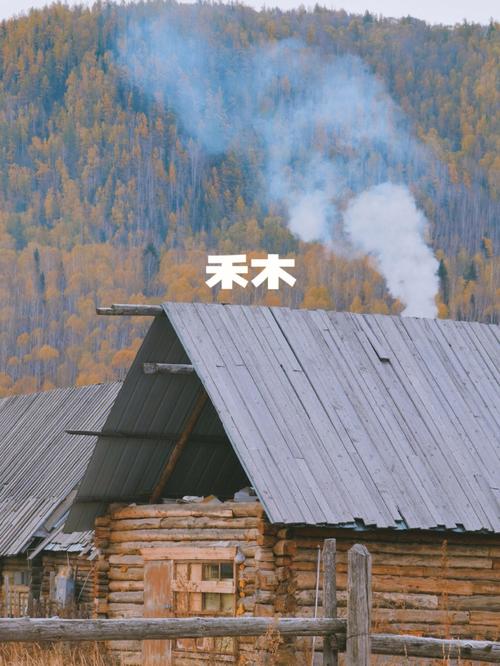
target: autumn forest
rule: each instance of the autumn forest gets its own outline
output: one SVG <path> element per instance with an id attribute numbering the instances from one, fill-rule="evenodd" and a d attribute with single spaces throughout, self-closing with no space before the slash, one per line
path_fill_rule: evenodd
<path id="1" fill-rule="evenodd" d="M 399 315 L 406 305 L 391 294 L 373 257 L 349 250 L 340 238 L 334 243 L 307 242 L 290 231 L 287 209 L 280 200 L 262 196 L 266 173 L 261 145 L 234 143 L 211 151 L 167 98 L 140 84 L 148 77 L 146 59 L 134 63 L 136 77 L 127 72 L 122 53 L 132 29 L 164 20 L 191 26 L 233 62 L 250 49 L 292 39 L 319 54 L 319 59 L 355 57 L 395 103 L 407 133 L 426 155 L 424 168 L 404 159 L 382 165 L 373 144 L 363 151 L 362 167 L 367 184 L 374 184 L 382 171 L 407 184 L 430 223 L 426 239 L 439 263 L 438 317 L 498 323 L 500 310 L 499 268 L 500 222 L 500 135 L 499 116 L 500 26 L 463 24 L 454 27 L 432 26 L 412 18 L 397 20 L 316 8 L 310 11 L 253 10 L 240 5 L 197 4 L 185 5 L 155 0 L 127 5 L 97 3 L 91 8 L 69 8 L 60 4 L 0 23 L 0 396 L 60 386 L 108 381 L 122 377 L 134 356 L 148 322 L 140 318 L 96 317 L 95 306 L 129 302 L 157 303 L 165 300 L 258 303 Z M 272 292 L 264 287 L 224 291 L 204 285 L 208 253 L 295 256 L 297 285 Z M 353 158 L 319 127 L 310 141 L 351 165 Z M 215 94 L 211 112 L 230 125 Z M 284 85 L 268 100 L 270 107 L 290 92 Z M 340 196 L 340 208 L 356 188 L 350 180 Z M 176 87 L 191 85 L 180 76 Z"/>

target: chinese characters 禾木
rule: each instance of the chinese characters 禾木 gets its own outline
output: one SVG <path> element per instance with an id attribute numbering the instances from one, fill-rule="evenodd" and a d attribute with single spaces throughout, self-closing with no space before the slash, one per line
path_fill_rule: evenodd
<path id="1" fill-rule="evenodd" d="M 233 283 L 245 288 L 249 281 L 242 276 L 248 274 L 248 267 L 246 263 L 246 254 L 240 255 L 209 255 L 206 273 L 212 275 L 205 283 L 211 288 L 220 283 L 221 289 L 233 289 Z M 293 287 L 297 279 L 283 269 L 295 267 L 295 259 L 281 259 L 278 254 L 268 254 L 266 259 L 251 259 L 251 267 L 263 269 L 250 281 L 256 288 L 265 282 L 269 290 L 278 290 L 280 280 Z"/>

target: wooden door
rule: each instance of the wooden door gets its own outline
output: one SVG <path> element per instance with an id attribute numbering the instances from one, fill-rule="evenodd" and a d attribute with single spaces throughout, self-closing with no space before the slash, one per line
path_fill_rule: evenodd
<path id="1" fill-rule="evenodd" d="M 151 560 L 145 561 L 144 570 L 144 617 L 173 617 L 173 601 L 172 582 L 173 564 L 171 560 Z M 143 666 L 172 666 L 172 640 L 145 640 L 143 644 Z"/>

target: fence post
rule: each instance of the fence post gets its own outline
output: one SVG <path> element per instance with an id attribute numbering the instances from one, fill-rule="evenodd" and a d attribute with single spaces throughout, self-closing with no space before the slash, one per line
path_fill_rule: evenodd
<path id="1" fill-rule="evenodd" d="M 323 552 L 324 575 L 323 576 L 323 609 L 325 618 L 337 618 L 336 577 L 336 539 L 325 539 L 324 543 Z M 338 666 L 338 657 L 337 644 L 335 635 L 324 636 L 323 647 L 323 666 Z"/>
<path id="2" fill-rule="evenodd" d="M 346 666 L 369 666 L 371 650 L 370 644 L 371 598 L 371 557 L 366 547 L 357 543 L 348 552 L 348 578 L 347 609 Z"/>
<path id="3" fill-rule="evenodd" d="M 5 613 L 6 617 L 10 617 L 11 613 L 11 603 L 10 584 L 10 580 L 7 574 L 3 573 L 3 580 L 4 584 L 3 586 L 4 590 L 5 608 Z"/>

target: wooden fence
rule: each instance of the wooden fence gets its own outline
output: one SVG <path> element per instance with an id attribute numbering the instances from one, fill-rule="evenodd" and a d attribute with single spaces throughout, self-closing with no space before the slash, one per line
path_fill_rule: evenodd
<path id="1" fill-rule="evenodd" d="M 327 539 L 324 545 L 323 558 L 324 568 L 323 603 L 324 617 L 316 618 L 214 617 L 192 618 L 83 620 L 79 619 L 34 619 L 30 618 L 12 619 L 0 619 L 0 641 L 32 642 L 51 641 L 94 641 L 163 639 L 238 636 L 261 636 L 271 630 L 287 636 L 324 636 L 323 666 L 338 666 L 338 652 L 345 652 L 345 666 L 369 666 L 371 654 L 429 658 L 473 660 L 500 664 L 500 642 L 432 638 L 370 633 L 371 617 L 371 557 L 365 546 L 353 545 L 348 554 L 347 620 L 337 618 L 335 571 L 335 539 Z"/>

